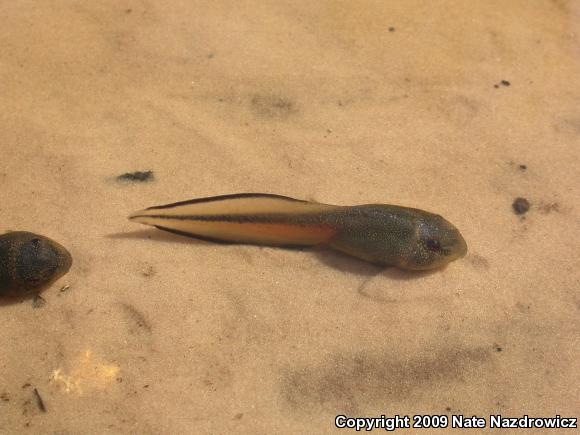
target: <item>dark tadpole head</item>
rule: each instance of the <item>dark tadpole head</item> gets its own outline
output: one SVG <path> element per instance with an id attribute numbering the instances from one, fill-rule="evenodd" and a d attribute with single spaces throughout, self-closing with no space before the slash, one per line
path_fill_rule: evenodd
<path id="1" fill-rule="evenodd" d="M 426 270 L 440 268 L 453 261 L 464 256 L 467 252 L 467 244 L 457 228 L 442 217 L 431 213 L 423 212 L 418 221 L 416 233 L 412 251 L 407 260 L 406 268 L 417 270 Z"/>
<path id="2" fill-rule="evenodd" d="M 26 232 L 11 232 L 0 237 L 0 294 L 26 294 L 42 290 L 67 273 L 72 265 L 72 258 L 68 250 L 58 243 L 46 237 L 37 234 Z"/>

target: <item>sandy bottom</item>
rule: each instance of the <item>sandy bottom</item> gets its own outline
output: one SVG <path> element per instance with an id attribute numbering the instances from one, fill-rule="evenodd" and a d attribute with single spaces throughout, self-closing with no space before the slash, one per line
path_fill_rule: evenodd
<path id="1" fill-rule="evenodd" d="M 580 3 L 572 1 L 365 1 L 171 1 L 112 1 L 4 1 L 0 7 L 0 230 L 29 230 L 55 239 L 70 249 L 75 261 L 70 273 L 42 294 L 47 304 L 35 309 L 30 299 L 0 305 L 0 433 L 329 433 L 335 431 L 335 415 L 363 416 L 432 414 L 579 417 L 580 337 L 579 209 L 580 187 Z M 469 256 L 434 274 L 415 274 L 382 269 L 332 253 L 209 244 L 147 229 L 127 221 L 128 213 L 148 206 L 199 197 L 240 192 L 267 192 L 333 204 L 394 203 L 439 212 L 459 228 L 469 244 Z M 154 171 L 151 181 L 117 181 L 117 175 L 135 171 Z M 519 196 L 532 204 L 526 215 L 516 215 L 511 204 Z"/>

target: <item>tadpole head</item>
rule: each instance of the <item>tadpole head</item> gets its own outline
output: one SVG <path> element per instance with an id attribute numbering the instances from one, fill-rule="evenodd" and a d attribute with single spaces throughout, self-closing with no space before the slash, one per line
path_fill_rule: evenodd
<path id="1" fill-rule="evenodd" d="M 58 243 L 44 236 L 26 232 L 14 233 L 18 240 L 15 244 L 15 279 L 23 291 L 31 291 L 36 289 L 40 289 L 52 283 L 67 273 L 72 265 L 72 257 L 68 250 Z"/>
<path id="2" fill-rule="evenodd" d="M 465 255 L 467 251 L 467 244 L 457 228 L 441 216 L 425 212 L 418 221 L 413 248 L 407 266 L 409 269 L 424 270 L 439 268 Z"/>

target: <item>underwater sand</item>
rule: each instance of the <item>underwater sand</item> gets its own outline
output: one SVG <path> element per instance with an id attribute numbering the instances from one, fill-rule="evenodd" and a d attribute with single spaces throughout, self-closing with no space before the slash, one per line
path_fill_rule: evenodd
<path id="1" fill-rule="evenodd" d="M 58 240 L 70 250 L 75 260 L 70 273 L 42 294 L 47 304 L 35 310 L 31 300 L 0 306 L 0 433 L 333 433 L 335 415 L 361 416 L 439 414 L 578 417 L 580 365 L 580 214 L 577 206 L 580 195 L 580 3 L 571 1 L 283 1 L 170 1 L 110 1 L 4 2 L 0 7 L 0 202 L 1 230 L 30 230 Z M 240 192 L 267 192 L 333 204 L 392 203 L 438 212 L 459 228 L 470 246 L 468 256 L 433 274 L 412 274 L 374 266 L 333 253 L 210 244 L 170 235 L 130 223 L 126 215 L 144 207 L 199 197 Z M 115 180 L 118 175 L 135 171 L 153 171 L 153 180 Z M 519 196 L 532 204 L 526 215 L 516 215 L 511 204 Z"/>

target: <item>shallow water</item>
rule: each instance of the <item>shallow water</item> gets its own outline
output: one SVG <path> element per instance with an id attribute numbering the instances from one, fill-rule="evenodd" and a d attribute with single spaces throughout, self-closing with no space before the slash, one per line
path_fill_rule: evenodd
<path id="1" fill-rule="evenodd" d="M 574 416 L 578 409 L 580 276 L 578 271 L 580 99 L 580 3 L 572 1 L 300 2 L 183 2 L 113 1 L 3 2 L 0 32 L 0 209 L 3 230 L 30 230 L 58 240 L 70 250 L 75 261 L 71 272 L 43 295 L 47 305 L 33 310 L 31 300 L 0 305 L 4 322 L 0 332 L 0 411 L 3 433 L 116 433 L 333 432 L 336 414 L 363 416 L 432 414 Z M 438 212 L 457 225 L 469 244 L 469 255 L 438 273 L 416 275 L 381 269 L 330 253 L 215 245 L 144 230 L 125 220 L 129 213 L 144 207 L 197 197 L 239 192 L 267 192 L 335 204 L 394 203 Z M 155 174 L 151 182 L 118 182 L 114 177 L 138 171 Z M 518 217 L 511 206 L 518 196 L 529 200 L 530 211 Z"/>

